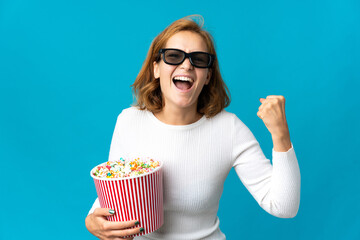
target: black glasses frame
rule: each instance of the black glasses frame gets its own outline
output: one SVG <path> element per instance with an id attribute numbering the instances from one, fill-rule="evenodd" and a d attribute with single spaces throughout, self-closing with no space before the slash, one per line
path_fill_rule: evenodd
<path id="1" fill-rule="evenodd" d="M 215 59 L 215 55 L 208 53 L 199 51 L 195 52 L 187 53 L 184 51 L 179 49 L 169 48 L 163 48 L 165 49 L 160 49 L 159 52 L 160 55 L 163 54 L 168 50 L 173 50 L 178 51 L 184 54 L 184 56 L 182 60 L 178 63 L 173 63 L 167 62 L 164 56 L 163 55 L 163 59 L 166 64 L 173 65 L 178 65 L 182 64 L 185 60 L 187 58 L 189 58 L 190 62 L 194 67 L 201 68 L 211 68 L 212 65 Z M 209 62 L 207 66 L 199 66 L 195 64 L 194 63 L 192 60 L 193 54 L 195 54 L 198 53 L 207 54 L 209 57 Z"/>

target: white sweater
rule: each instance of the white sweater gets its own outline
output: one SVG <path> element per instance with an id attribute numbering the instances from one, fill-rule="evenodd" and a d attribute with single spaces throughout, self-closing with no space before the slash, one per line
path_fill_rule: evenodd
<path id="1" fill-rule="evenodd" d="M 300 197 L 300 172 L 296 156 L 293 147 L 286 152 L 273 152 L 273 166 L 264 155 L 256 139 L 246 125 L 235 115 L 224 110 L 214 117 L 209 119 L 204 116 L 195 123 L 187 125 L 169 125 L 160 121 L 150 112 L 131 107 L 122 111 L 117 120 L 110 148 L 109 160 L 117 160 L 123 156 L 147 156 L 164 162 L 164 225 L 158 230 L 150 234 L 134 238 L 138 240 L 143 239 L 225 239 L 225 235 L 220 231 L 217 213 L 225 179 L 233 166 L 244 185 L 263 209 L 272 215 L 283 218 L 290 218 L 296 215 L 299 207 Z M 100 207 L 97 199 L 89 213 L 93 212 L 95 208 Z"/>

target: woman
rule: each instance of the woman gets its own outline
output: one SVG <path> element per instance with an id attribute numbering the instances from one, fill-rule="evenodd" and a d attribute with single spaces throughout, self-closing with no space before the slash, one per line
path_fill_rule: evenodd
<path id="1" fill-rule="evenodd" d="M 300 199 L 300 173 L 294 150 L 290 140 L 289 132 L 285 116 L 285 99 L 281 96 L 270 96 L 260 99 L 261 105 L 257 114 L 262 119 L 272 136 L 274 146 L 273 151 L 273 166 L 265 156 L 252 133 L 234 114 L 226 112 L 224 108 L 230 104 L 226 86 L 221 77 L 213 41 L 209 33 L 205 31 L 194 21 L 186 17 L 174 22 L 155 38 L 150 47 L 147 57 L 141 70 L 133 85 L 133 89 L 137 99 L 136 106 L 123 110 L 117 120 L 110 148 L 109 160 L 116 160 L 125 155 L 141 154 L 162 161 L 164 165 L 164 225 L 158 230 L 148 235 L 140 236 L 135 239 L 225 239 L 225 235 L 220 231 L 217 213 L 224 182 L 230 170 L 234 167 L 240 179 L 262 208 L 274 216 L 286 218 L 294 217 L 297 213 Z M 141 232 L 142 227 L 130 228 L 140 224 L 136 219 L 126 222 L 106 222 L 106 216 L 114 214 L 114 210 L 101 208 L 96 200 L 86 219 L 86 226 L 90 232 L 101 239 L 118 239 Z"/>

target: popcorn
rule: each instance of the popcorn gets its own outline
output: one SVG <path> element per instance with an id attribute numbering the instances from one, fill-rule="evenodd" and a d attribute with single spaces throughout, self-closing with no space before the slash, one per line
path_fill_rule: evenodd
<path id="1" fill-rule="evenodd" d="M 121 222 L 138 219 L 140 223 L 139 227 L 143 227 L 145 231 L 129 236 L 132 237 L 148 234 L 157 230 L 163 225 L 164 221 L 163 192 L 163 163 L 154 160 L 150 158 L 140 158 L 134 157 L 132 158 L 121 158 L 115 161 L 109 161 L 98 165 L 90 170 L 90 174 L 94 181 L 96 190 L 101 208 L 109 208 L 114 210 L 116 213 L 106 217 L 108 221 L 112 221 Z"/>
<path id="2" fill-rule="evenodd" d="M 101 164 L 94 168 L 92 172 L 93 176 L 101 178 L 116 178 L 133 177 L 145 174 L 153 171 L 157 168 L 160 167 L 160 163 L 150 158 L 146 158 L 140 159 L 142 158 L 128 159 L 120 158 L 120 160 L 114 161 L 109 161 Z"/>

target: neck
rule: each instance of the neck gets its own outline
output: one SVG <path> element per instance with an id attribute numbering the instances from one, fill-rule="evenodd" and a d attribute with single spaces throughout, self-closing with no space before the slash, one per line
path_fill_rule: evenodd
<path id="1" fill-rule="evenodd" d="M 162 122 L 171 125 L 186 125 L 191 124 L 199 120 L 202 116 L 202 114 L 198 113 L 196 109 L 196 108 L 189 109 L 185 109 L 177 108 L 176 109 L 172 108 L 167 108 L 164 106 L 161 112 L 157 113 L 154 114 L 156 118 L 157 118 Z"/>

